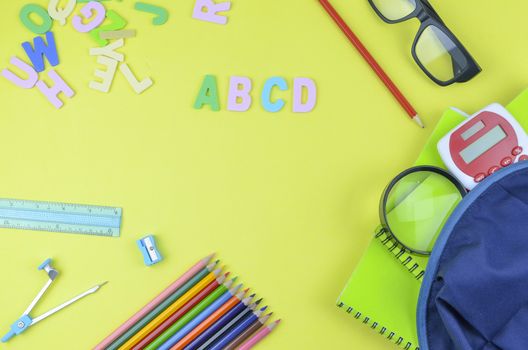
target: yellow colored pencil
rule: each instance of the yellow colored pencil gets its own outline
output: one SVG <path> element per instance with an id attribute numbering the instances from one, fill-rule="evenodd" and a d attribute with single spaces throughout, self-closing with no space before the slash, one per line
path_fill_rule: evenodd
<path id="1" fill-rule="evenodd" d="M 221 269 L 217 269 L 209 274 L 183 295 L 144 327 L 119 348 L 119 350 L 130 350 L 136 343 L 140 341 L 161 324 L 171 315 L 183 306 L 209 284 L 217 279 L 221 273 Z M 217 281 L 220 285 L 222 282 Z M 225 278 L 223 275 L 221 278 Z"/>

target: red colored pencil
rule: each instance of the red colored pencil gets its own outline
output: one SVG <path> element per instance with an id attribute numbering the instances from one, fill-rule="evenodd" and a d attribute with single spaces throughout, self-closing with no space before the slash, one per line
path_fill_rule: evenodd
<path id="1" fill-rule="evenodd" d="M 405 110 L 411 119 L 415 121 L 420 127 L 424 128 L 424 125 L 414 108 L 397 87 L 358 38 L 338 13 L 328 0 L 319 0 L 319 1 L 323 7 L 333 19 L 354 46 L 371 67 L 400 104 Z"/>
<path id="2" fill-rule="evenodd" d="M 139 350 L 143 349 L 148 345 L 167 329 L 179 319 L 183 316 L 195 306 L 202 300 L 210 294 L 222 283 L 217 280 L 214 280 L 190 300 L 183 306 L 174 313 L 155 329 L 134 346 L 131 350 Z M 226 275 L 223 276 L 225 279 Z"/>

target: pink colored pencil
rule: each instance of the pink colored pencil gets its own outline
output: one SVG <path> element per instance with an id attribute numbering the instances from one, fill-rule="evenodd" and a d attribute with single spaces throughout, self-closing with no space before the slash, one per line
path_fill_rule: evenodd
<path id="1" fill-rule="evenodd" d="M 247 340 L 244 344 L 237 348 L 237 350 L 248 350 L 252 348 L 259 342 L 271 333 L 274 329 L 281 321 L 282 320 L 278 320 L 274 322 L 267 326 L 262 327 L 254 336 Z"/>
<path id="2" fill-rule="evenodd" d="M 171 295 L 186 282 L 203 269 L 205 268 L 214 255 L 213 254 L 201 260 L 175 281 L 144 307 L 124 323 L 100 343 L 92 349 L 94 350 L 103 350 L 129 329 L 157 306 Z"/>

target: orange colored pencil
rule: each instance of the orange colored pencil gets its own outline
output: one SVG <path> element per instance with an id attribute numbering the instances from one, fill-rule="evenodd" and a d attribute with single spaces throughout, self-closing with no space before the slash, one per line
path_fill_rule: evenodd
<path id="1" fill-rule="evenodd" d="M 211 326 L 217 321 L 225 314 L 240 302 L 243 298 L 247 291 L 247 290 L 241 292 L 234 296 L 230 299 L 195 328 L 171 348 L 170 350 L 181 350 L 190 343 L 197 337 Z"/>

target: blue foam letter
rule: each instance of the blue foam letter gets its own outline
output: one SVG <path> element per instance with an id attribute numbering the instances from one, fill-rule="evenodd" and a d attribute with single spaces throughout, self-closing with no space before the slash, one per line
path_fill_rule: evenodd
<path id="1" fill-rule="evenodd" d="M 261 99 L 261 103 L 265 110 L 272 113 L 279 112 L 283 108 L 285 104 L 284 100 L 279 99 L 275 102 L 271 102 L 271 96 L 273 87 L 277 86 L 280 90 L 284 91 L 288 89 L 287 83 L 285 79 L 280 77 L 273 77 L 268 79 L 265 84 L 262 91 Z"/>
<path id="2" fill-rule="evenodd" d="M 49 63 L 53 66 L 59 65 L 59 60 L 55 41 L 54 36 L 52 32 L 47 32 L 46 37 L 47 45 L 44 41 L 42 37 L 38 36 L 34 38 L 34 50 L 30 42 L 26 42 L 22 43 L 22 47 L 23 47 L 28 57 L 31 61 L 34 67 L 37 72 L 41 72 L 45 70 L 44 60 L 44 56 L 48 59 Z"/>

